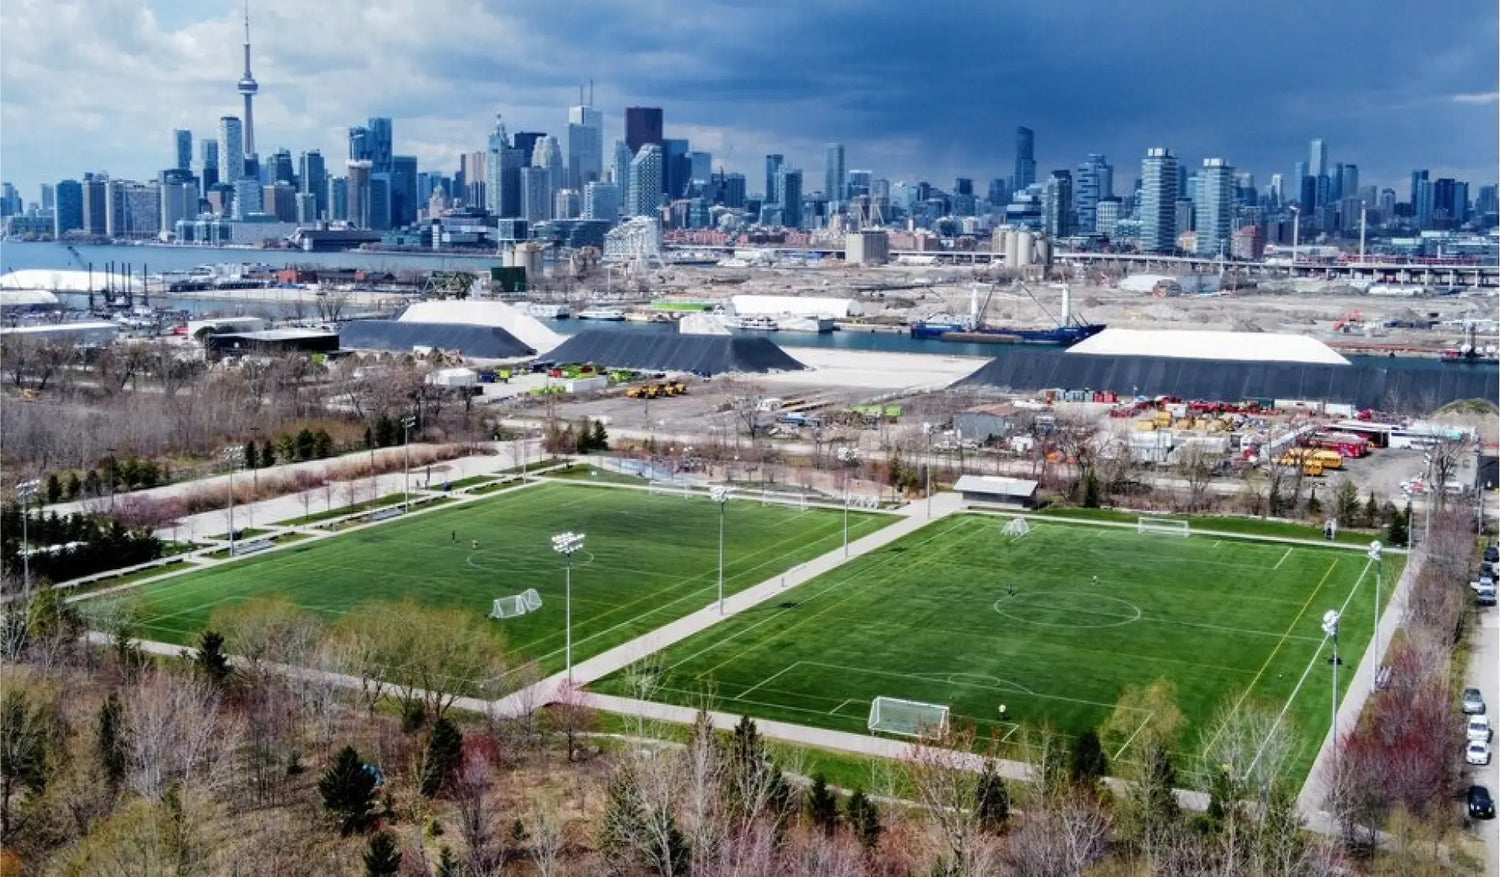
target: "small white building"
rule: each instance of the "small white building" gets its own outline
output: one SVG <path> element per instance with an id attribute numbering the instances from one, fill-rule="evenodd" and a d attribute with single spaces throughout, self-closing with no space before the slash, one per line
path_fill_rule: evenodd
<path id="1" fill-rule="evenodd" d="M 1038 481 L 995 476 L 962 475 L 956 483 L 954 488 L 960 492 L 965 503 L 974 503 L 1029 508 L 1037 505 Z"/>

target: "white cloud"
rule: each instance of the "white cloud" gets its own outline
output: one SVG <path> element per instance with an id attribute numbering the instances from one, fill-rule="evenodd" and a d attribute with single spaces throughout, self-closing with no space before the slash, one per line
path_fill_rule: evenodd
<path id="1" fill-rule="evenodd" d="M 1451 99 L 1454 103 L 1467 104 L 1488 104 L 1500 102 L 1500 92 L 1490 91 L 1491 92 L 1469 93 L 1463 93 L 1452 95 Z"/>

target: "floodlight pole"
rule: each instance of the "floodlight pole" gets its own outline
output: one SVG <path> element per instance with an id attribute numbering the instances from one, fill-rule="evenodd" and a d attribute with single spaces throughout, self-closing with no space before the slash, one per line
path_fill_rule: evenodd
<path id="1" fill-rule="evenodd" d="M 932 463 L 931 459 L 932 449 L 931 436 L 932 424 L 923 422 L 922 430 L 926 439 L 926 453 L 924 459 L 926 506 L 926 516 L 930 521 L 932 512 L 931 499 L 932 499 L 931 478 Z"/>
<path id="2" fill-rule="evenodd" d="M 726 487 L 718 487 L 711 490 L 711 499 L 719 506 L 718 583 L 718 607 L 720 616 L 724 615 L 724 568 L 725 546 L 725 522 L 727 502 L 731 491 Z"/>
<path id="3" fill-rule="evenodd" d="M 16 486 L 22 502 L 22 541 L 21 550 L 23 565 L 23 594 L 29 597 L 30 591 L 29 558 L 30 553 L 28 529 L 28 520 L 29 514 L 28 501 L 36 495 L 39 484 L 38 480 L 33 479 L 21 482 Z"/>
<path id="4" fill-rule="evenodd" d="M 1337 761 L 1338 732 L 1337 725 L 1338 691 L 1338 672 L 1339 662 L 1338 639 L 1340 620 L 1340 613 L 1336 610 L 1330 610 L 1323 616 L 1322 629 L 1326 636 L 1331 638 L 1333 646 L 1332 666 L 1331 727 L 1335 765 Z"/>
<path id="5" fill-rule="evenodd" d="M 1376 562 L 1374 622 L 1372 634 L 1372 643 L 1377 661 L 1375 667 L 1376 671 L 1371 680 L 1371 692 L 1376 691 L 1376 684 L 1383 659 L 1383 652 L 1380 648 L 1381 592 L 1383 565 L 1383 547 L 1381 542 L 1377 540 L 1371 542 L 1368 552 L 1369 558 Z"/>
<path id="6" fill-rule="evenodd" d="M 252 490 L 254 498 L 259 499 L 258 486 L 258 473 L 259 463 L 253 457 L 258 450 L 255 442 L 252 438 L 251 444 L 252 452 L 252 459 L 247 461 L 252 471 L 253 482 L 253 486 Z M 253 425 L 250 429 L 253 436 L 259 434 L 260 428 Z"/>
<path id="7" fill-rule="evenodd" d="M 568 682 L 572 684 L 571 645 L 571 555 L 581 547 L 584 539 L 584 534 L 578 533 L 566 532 L 552 537 L 552 548 L 565 557 L 565 666 Z"/>
<path id="8" fill-rule="evenodd" d="M 412 416 L 403 417 L 403 442 L 405 450 L 404 475 L 404 512 L 409 513 L 410 509 L 410 487 L 409 483 L 410 469 L 410 431 L 416 424 L 416 418 Z"/>
<path id="9" fill-rule="evenodd" d="M 222 456 L 229 467 L 229 499 L 228 512 L 229 534 L 229 554 L 232 559 L 235 555 L 236 539 L 236 530 L 234 520 L 234 509 L 235 497 L 233 476 L 235 469 L 235 461 L 241 450 L 233 448 L 225 448 L 222 452 Z"/>
<path id="10" fill-rule="evenodd" d="M 850 499 L 847 487 L 844 495 L 843 524 L 843 555 L 844 559 L 848 559 L 849 553 L 849 511 Z"/>

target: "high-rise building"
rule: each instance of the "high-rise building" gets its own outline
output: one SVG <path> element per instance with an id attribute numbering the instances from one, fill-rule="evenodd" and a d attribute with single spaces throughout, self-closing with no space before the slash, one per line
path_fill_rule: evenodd
<path id="1" fill-rule="evenodd" d="M 224 116 L 219 119 L 218 153 L 218 182 L 232 185 L 244 175 L 244 158 L 245 154 L 241 119 L 231 116 Z"/>
<path id="2" fill-rule="evenodd" d="M 1469 184 L 1465 181 L 1455 181 L 1452 188 L 1451 205 L 1451 216 L 1455 227 L 1460 226 L 1469 219 Z"/>
<path id="3" fill-rule="evenodd" d="M 1435 195 L 1433 182 L 1426 178 L 1426 171 L 1422 171 L 1423 176 L 1416 181 L 1413 203 L 1413 214 L 1418 228 L 1423 230 L 1432 228 L 1435 214 Z"/>
<path id="4" fill-rule="evenodd" d="M 184 170 L 190 170 L 192 163 L 192 132 L 188 130 L 176 129 L 174 133 L 175 155 L 175 167 Z"/>
<path id="5" fill-rule="evenodd" d="M 55 187 L 54 236 L 58 238 L 71 231 L 83 230 L 85 228 L 84 215 L 83 187 L 77 180 L 66 179 L 59 182 Z"/>
<path id="6" fill-rule="evenodd" d="M 555 192 L 566 187 L 567 175 L 561 147 L 556 138 L 550 135 L 543 135 L 536 140 L 531 156 L 530 166 L 546 171 L 546 199 L 549 205 L 547 209 L 549 213 Z M 538 221 L 529 216 L 526 216 L 529 220 Z"/>
<path id="7" fill-rule="evenodd" d="M 768 154 L 765 158 L 765 184 L 763 201 L 770 203 L 775 203 L 776 181 L 777 174 L 784 163 L 784 156 L 780 154 Z"/>
<path id="8" fill-rule="evenodd" d="M 1009 202 L 1010 196 L 1009 184 L 1006 179 L 997 177 L 990 180 L 987 187 L 986 199 L 991 206 L 991 210 L 1001 210 Z"/>
<path id="9" fill-rule="evenodd" d="M 580 192 L 567 188 L 557 189 L 554 194 L 552 210 L 552 219 L 576 219 L 580 217 L 582 206 Z"/>
<path id="10" fill-rule="evenodd" d="M 568 125 L 566 131 L 566 148 L 569 188 L 583 190 L 588 182 L 603 180 L 603 113 L 587 104 L 582 104 L 569 108 Z"/>
<path id="11" fill-rule="evenodd" d="M 1329 171 L 1327 146 L 1324 140 L 1320 138 L 1315 138 L 1310 141 L 1309 148 L 1309 160 L 1307 174 L 1316 177 L 1326 176 Z"/>
<path id="12" fill-rule="evenodd" d="M 747 179 L 743 173 L 730 173 L 726 174 L 721 172 L 718 176 L 718 202 L 727 207 L 737 209 L 741 209 L 746 206 L 747 198 Z"/>
<path id="13" fill-rule="evenodd" d="M 1475 199 L 1474 212 L 1482 222 L 1483 227 L 1487 228 L 1493 225 L 1489 218 L 1493 214 L 1500 214 L 1500 188 L 1495 185 L 1480 186 Z M 59 186 L 58 198 L 61 205 L 61 187 Z"/>
<path id="14" fill-rule="evenodd" d="M 267 164 L 269 184 L 280 182 L 295 186 L 296 178 L 296 168 L 289 150 L 283 148 L 273 154 Z"/>
<path id="15" fill-rule="evenodd" d="M 801 170 L 783 166 L 778 169 L 775 190 L 776 195 L 775 203 L 780 207 L 783 225 L 789 228 L 799 228 L 803 225 L 802 193 L 803 175 Z"/>
<path id="16" fill-rule="evenodd" d="M 552 218 L 552 205 L 551 173 L 546 167 L 535 164 L 519 170 L 521 194 L 521 217 L 531 223 L 545 221 Z"/>
<path id="17" fill-rule="evenodd" d="M 832 204 L 842 204 L 848 200 L 846 185 L 846 160 L 845 145 L 838 143 L 829 143 L 825 148 L 824 197 Z M 837 212 L 831 208 L 829 212 Z"/>
<path id="18" fill-rule="evenodd" d="M 663 146 L 663 112 L 661 108 L 645 107 L 627 107 L 625 111 L 625 141 L 634 156 L 639 156 L 640 147 L 649 144 Z"/>
<path id="19" fill-rule="evenodd" d="M 1100 199 L 1095 208 L 1095 223 L 1094 232 L 1107 239 L 1113 240 L 1116 236 L 1117 225 L 1121 217 L 1122 204 L 1119 198 L 1110 197 Z"/>
<path id="20" fill-rule="evenodd" d="M 584 187 L 583 219 L 616 221 L 620 213 L 620 191 L 618 186 L 611 182 L 591 181 Z"/>
<path id="21" fill-rule="evenodd" d="M 393 174 L 385 172 L 377 173 L 370 173 L 368 208 L 369 220 L 368 229 L 383 231 L 392 228 L 393 184 Z"/>
<path id="22" fill-rule="evenodd" d="M 367 159 L 351 159 L 346 162 L 345 203 L 345 217 L 348 223 L 354 227 L 367 229 L 372 228 L 371 219 L 372 162 Z"/>
<path id="23" fill-rule="evenodd" d="M 1284 202 L 1284 191 L 1283 176 L 1278 173 L 1273 173 L 1270 178 L 1270 182 L 1267 189 L 1267 196 L 1271 206 L 1276 207 L 1280 207 Z"/>
<path id="24" fill-rule="evenodd" d="M 666 202 L 684 197 L 691 181 L 690 142 L 685 139 L 673 139 L 669 138 L 662 141 L 663 161 L 663 191 L 666 196 Z"/>
<path id="25" fill-rule="evenodd" d="M 1195 204 L 1196 253 L 1201 256 L 1229 256 L 1232 230 L 1231 222 L 1238 199 L 1234 170 L 1223 158 L 1209 158 L 1203 160 L 1203 166 L 1198 175 L 1200 191 Z"/>
<path id="26" fill-rule="evenodd" d="M 200 185 L 200 198 L 206 198 L 209 190 L 219 182 L 219 145 L 217 139 L 210 138 L 200 140 L 199 146 L 200 156 L 200 166 L 198 174 Z"/>
<path id="27" fill-rule="evenodd" d="M 1034 132 L 1029 127 L 1020 126 L 1016 131 L 1014 167 L 1011 182 L 1011 192 L 1018 192 L 1033 184 L 1036 179 L 1036 165 L 1034 155 Z"/>
<path id="28" fill-rule="evenodd" d="M 1043 204 L 1043 228 L 1046 234 L 1054 240 L 1071 236 L 1074 232 L 1072 208 L 1073 204 L 1073 184 L 1071 172 L 1064 170 L 1053 170 L 1045 184 Z"/>
<path id="29" fill-rule="evenodd" d="M 330 176 L 328 182 L 328 191 L 327 195 L 329 220 L 336 222 L 347 222 L 349 218 L 348 207 L 348 178 Z"/>
<path id="30" fill-rule="evenodd" d="M 418 193 L 418 159 L 414 156 L 395 155 L 392 159 L 391 182 L 391 214 L 393 227 L 404 226 L 416 221 L 419 208 L 425 204 L 425 199 L 420 199 Z"/>
<path id="31" fill-rule="evenodd" d="M 313 220 L 325 215 L 328 209 L 327 198 L 328 190 L 326 164 L 320 150 L 314 149 L 299 154 L 300 191 L 313 196 L 314 202 Z"/>
<path id="32" fill-rule="evenodd" d="M 161 197 L 159 185 L 155 182 L 147 183 L 118 180 L 111 180 L 106 188 L 106 234 L 112 238 L 148 239 L 156 237 L 161 229 Z"/>
<path id="33" fill-rule="evenodd" d="M 522 167 L 531 166 L 537 143 L 547 135 L 543 132 L 537 132 L 517 131 L 512 136 L 512 146 L 520 152 L 522 159 Z"/>
<path id="34" fill-rule="evenodd" d="M 462 200 L 465 205 L 475 210 L 490 210 L 490 200 L 487 192 L 488 166 L 488 150 L 461 153 L 459 179 L 454 184 L 460 188 L 454 195 Z"/>
<path id="35" fill-rule="evenodd" d="M 317 205 L 317 198 L 314 192 L 298 192 L 296 196 L 296 222 L 300 225 L 305 226 L 310 225 L 318 221 L 322 215 Z"/>
<path id="36" fill-rule="evenodd" d="M 1112 196 L 1112 169 L 1103 155 L 1091 153 L 1079 166 L 1074 189 L 1074 206 L 1078 231 L 1083 234 L 1097 234 L 1096 207 L 1100 200 Z"/>
<path id="37" fill-rule="evenodd" d="M 239 149 L 229 150 L 229 144 L 224 141 L 224 148 L 232 152 L 234 160 L 240 160 L 247 156 L 256 155 L 252 100 L 258 91 L 258 85 L 251 74 L 251 52 L 248 4 L 247 0 L 244 13 L 244 42 L 243 46 L 244 64 L 243 74 L 237 85 L 237 91 L 243 96 L 243 139 Z M 236 175 L 233 179 L 238 180 L 240 175 Z"/>
<path id="38" fill-rule="evenodd" d="M 55 209 L 55 184 L 45 183 L 39 185 L 39 206 L 41 211 L 51 211 Z"/>
<path id="39" fill-rule="evenodd" d="M 1415 213 L 1415 207 L 1417 203 L 1419 183 L 1428 179 L 1428 169 L 1421 169 L 1419 170 L 1413 170 L 1411 174 L 1411 183 L 1409 193 L 1409 199 L 1408 203 L 1413 206 L 1413 213 Z"/>
<path id="40" fill-rule="evenodd" d="M 242 221 L 263 213 L 263 202 L 264 188 L 258 179 L 250 177 L 242 177 L 234 183 L 234 198 L 232 212 L 233 219 Z"/>
<path id="41" fill-rule="evenodd" d="M 504 218 L 518 217 L 521 212 L 520 171 L 524 163 L 522 151 L 513 146 L 501 118 L 497 114 L 495 128 L 489 138 L 484 170 L 487 208 L 492 215 Z"/>
<path id="42" fill-rule="evenodd" d="M 614 144 L 611 167 L 611 180 L 619 190 L 623 198 L 628 193 L 630 164 L 633 160 L 634 156 L 627 145 L 623 140 L 616 140 Z"/>
<path id="43" fill-rule="evenodd" d="M 656 143 L 645 143 L 630 164 L 626 212 L 630 216 L 656 217 L 663 202 L 663 151 L 661 145 Z"/>
<path id="44" fill-rule="evenodd" d="M 394 154 L 393 123 L 390 117 L 369 117 L 366 128 L 368 132 L 370 153 L 367 157 L 372 161 L 372 173 L 390 173 L 394 171 Z"/>
<path id="45" fill-rule="evenodd" d="M 295 187 L 289 183 L 280 182 L 262 187 L 262 212 L 269 216 L 274 216 L 278 221 L 291 223 L 296 221 L 296 197 L 297 193 Z"/>
<path id="46" fill-rule="evenodd" d="M 712 154 L 706 151 L 695 150 L 688 153 L 689 169 L 689 181 L 709 183 L 712 177 Z"/>
<path id="47" fill-rule="evenodd" d="M 1168 148 L 1150 148 L 1142 161 L 1139 217 L 1141 250 L 1150 253 L 1170 253 L 1176 249 L 1177 160 Z"/>
<path id="48" fill-rule="evenodd" d="M 108 217 L 107 190 L 109 181 L 107 176 L 93 173 L 85 173 L 81 186 L 81 198 L 82 230 L 89 235 L 105 235 L 108 227 Z"/>

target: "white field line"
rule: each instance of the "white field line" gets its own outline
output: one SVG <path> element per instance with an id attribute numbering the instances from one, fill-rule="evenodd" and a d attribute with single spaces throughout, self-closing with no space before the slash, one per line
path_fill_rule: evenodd
<path id="1" fill-rule="evenodd" d="M 828 711 L 830 715 L 836 714 L 841 709 L 845 706 L 855 701 L 851 699 L 846 699 L 832 709 Z"/>
<path id="2" fill-rule="evenodd" d="M 1154 716 L 1154 712 L 1150 712 L 1131 736 L 1125 741 L 1111 759 L 1113 761 L 1118 761 L 1123 753 L 1143 730 Z"/>
<path id="3" fill-rule="evenodd" d="M 1288 548 L 1284 555 L 1282 557 L 1271 569 L 1279 569 L 1286 559 L 1290 557 L 1293 552 L 1294 548 Z"/>
<path id="4" fill-rule="evenodd" d="M 763 679 L 759 682 L 742 692 L 737 699 L 742 699 L 757 689 L 765 685 L 781 675 L 793 669 L 802 663 L 800 660 L 785 667 L 781 670 Z"/>

